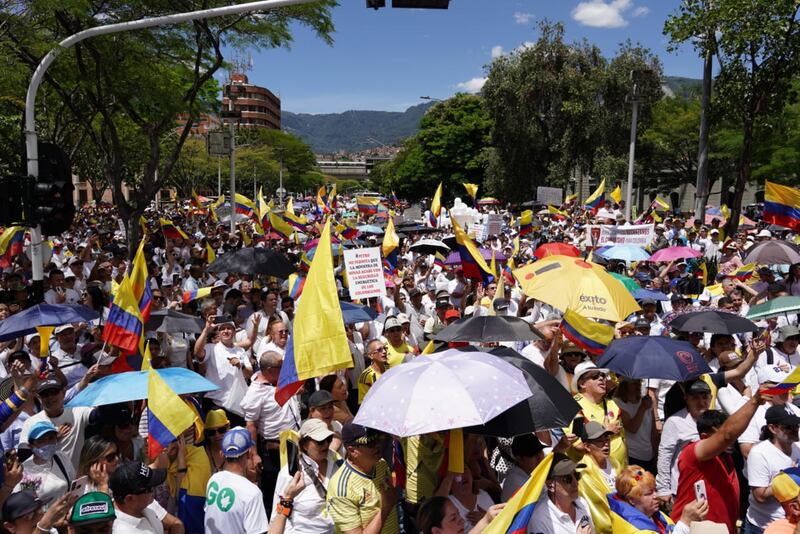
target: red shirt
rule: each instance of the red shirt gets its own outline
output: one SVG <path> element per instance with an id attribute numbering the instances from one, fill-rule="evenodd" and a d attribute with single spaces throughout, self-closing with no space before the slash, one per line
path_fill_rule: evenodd
<path id="1" fill-rule="evenodd" d="M 678 459 L 679 477 L 677 493 L 672 512 L 672 519 L 676 524 L 680 519 L 684 506 L 695 500 L 695 494 L 694 483 L 700 480 L 704 480 L 709 503 L 709 511 L 706 520 L 726 524 L 730 532 L 735 532 L 735 525 L 739 512 L 739 483 L 732 459 L 728 453 L 724 453 L 706 461 L 699 461 L 695 452 L 697 441 L 685 446 Z"/>

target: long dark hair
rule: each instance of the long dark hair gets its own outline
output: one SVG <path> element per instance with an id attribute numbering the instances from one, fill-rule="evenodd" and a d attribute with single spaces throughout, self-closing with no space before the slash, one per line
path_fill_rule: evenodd
<path id="1" fill-rule="evenodd" d="M 440 496 L 433 496 L 425 501 L 420 507 L 417 514 L 417 523 L 420 534 L 432 534 L 432 528 L 441 528 L 445 513 L 446 506 L 449 501 L 448 497 Z"/>

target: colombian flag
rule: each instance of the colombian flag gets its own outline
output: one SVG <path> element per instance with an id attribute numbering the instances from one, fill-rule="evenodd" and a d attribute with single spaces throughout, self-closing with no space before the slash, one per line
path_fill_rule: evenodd
<path id="1" fill-rule="evenodd" d="M 610 511 L 612 532 L 616 534 L 655 533 L 663 533 L 668 534 L 674 531 L 674 523 L 668 516 L 659 511 L 656 513 L 660 524 L 656 524 L 652 517 L 646 515 L 630 504 L 622 500 L 616 492 L 607 496 Z"/>
<path id="2" fill-rule="evenodd" d="M 525 210 L 520 216 L 519 222 L 520 226 L 519 232 L 519 236 L 522 237 L 532 232 L 532 218 L 533 214 L 531 210 Z"/>
<path id="3" fill-rule="evenodd" d="M 438 225 L 438 219 L 440 215 L 442 207 L 441 204 L 442 187 L 442 183 L 440 182 L 439 186 L 438 186 L 431 203 L 429 217 L 429 222 L 431 227 L 436 228 Z"/>
<path id="4" fill-rule="evenodd" d="M 560 325 L 560 329 L 565 337 L 591 354 L 601 354 L 609 343 L 613 340 L 614 335 L 614 331 L 613 327 L 591 320 L 582 316 L 573 310 L 567 309 Z"/>
<path id="5" fill-rule="evenodd" d="M 553 462 L 554 454 L 550 453 L 543 459 L 535 469 L 528 480 L 514 495 L 507 503 L 505 507 L 495 519 L 483 530 L 484 534 L 525 534 L 537 503 L 545 490 L 546 481 Z"/>
<path id="6" fill-rule="evenodd" d="M 584 203 L 585 208 L 590 211 L 594 214 L 599 210 L 600 206 L 604 203 L 605 199 L 605 179 L 603 179 L 595 191 Z"/>
<path id="7" fill-rule="evenodd" d="M 131 266 L 130 275 L 130 283 L 134 297 L 139 304 L 139 308 L 143 324 L 146 323 L 150 316 L 151 309 L 153 300 L 148 271 L 144 254 L 144 243 L 143 239 L 140 243 Z"/>
<path id="8" fill-rule="evenodd" d="M 743 266 L 730 273 L 728 273 L 727 277 L 733 277 L 741 281 L 747 280 L 752 277 L 755 271 L 756 267 L 756 263 L 750 263 Z"/>
<path id="9" fill-rule="evenodd" d="M 289 293 L 289 297 L 296 301 L 300 296 L 304 287 L 306 278 L 297 274 L 298 273 L 293 273 L 289 275 L 288 281 Z"/>
<path id="10" fill-rule="evenodd" d="M 24 240 L 25 228 L 20 226 L 12 226 L 4 229 L 0 237 L 0 259 L 6 266 L 10 265 L 10 262 L 13 257 L 22 253 L 24 246 Z"/>
<path id="11" fill-rule="evenodd" d="M 476 207 L 477 198 L 477 194 L 479 187 L 477 184 L 467 183 L 462 183 L 467 193 L 471 198 L 473 202 L 473 207 Z"/>
<path id="12" fill-rule="evenodd" d="M 380 202 L 380 197 L 370 197 L 358 196 L 356 199 L 357 203 L 358 211 L 365 214 L 369 215 L 373 215 L 377 213 L 379 208 Z"/>
<path id="13" fill-rule="evenodd" d="M 245 196 L 238 193 L 235 193 L 234 206 L 235 213 L 242 214 L 252 218 L 256 210 L 255 204 L 252 200 Z"/>
<path id="14" fill-rule="evenodd" d="M 779 384 L 768 390 L 762 391 L 762 394 L 774 395 L 778 395 L 790 392 L 791 391 L 800 384 L 800 366 L 798 366 Z"/>
<path id="15" fill-rule="evenodd" d="M 271 210 L 269 213 L 269 223 L 273 231 L 280 235 L 283 239 L 288 240 L 290 235 L 294 232 L 294 228 L 283 219 L 273 212 Z"/>
<path id="16" fill-rule="evenodd" d="M 182 303 L 186 304 L 194 300 L 207 297 L 211 295 L 212 287 L 204 287 L 196 290 L 184 291 L 182 297 Z"/>
<path id="17" fill-rule="evenodd" d="M 438 266 L 442 269 L 446 268 L 445 267 L 445 264 L 446 258 L 442 252 L 436 252 L 435 254 L 434 261 L 434 265 Z"/>
<path id="18" fill-rule="evenodd" d="M 148 374 L 148 450 L 150 457 L 156 457 L 162 449 L 167 447 L 195 422 L 195 413 L 169 386 L 154 369 L 149 369 Z"/>
<path id="19" fill-rule="evenodd" d="M 352 240 L 358 237 L 359 233 L 358 229 L 354 227 L 345 224 L 340 226 L 336 229 L 339 231 L 339 235 L 345 240 Z"/>
<path id="20" fill-rule="evenodd" d="M 188 241 L 188 236 L 177 226 L 168 219 L 160 218 L 160 224 L 162 232 L 165 238 L 174 240 L 180 238 Z"/>
<path id="21" fill-rule="evenodd" d="M 454 218 L 451 219 L 457 245 L 457 249 L 460 255 L 461 262 L 465 277 L 472 279 L 482 280 L 483 284 L 487 285 L 494 276 L 490 268 L 486 263 L 477 247 L 467 235 Z"/>
<path id="22" fill-rule="evenodd" d="M 393 220 L 390 218 L 386 227 L 382 247 L 382 251 L 384 259 L 384 270 L 386 274 L 393 274 L 396 270 L 398 258 L 399 236 L 398 236 L 394 226 Z"/>
<path id="23" fill-rule="evenodd" d="M 318 191 L 316 196 L 316 200 L 317 210 L 319 214 L 324 214 L 329 212 L 328 201 L 328 196 L 325 185 L 322 185 Z"/>
<path id="24" fill-rule="evenodd" d="M 800 189 L 790 187 L 781 185 L 767 181 L 765 184 L 765 190 L 763 220 L 768 223 L 775 224 L 789 228 L 795 231 L 800 231 Z"/>
<path id="25" fill-rule="evenodd" d="M 140 337 L 143 331 L 143 324 L 139 305 L 133 293 L 130 280 L 126 274 L 120 285 L 109 311 L 108 317 L 103 330 L 103 340 L 110 345 L 117 346 L 124 352 L 135 353 L 138 347 Z"/>

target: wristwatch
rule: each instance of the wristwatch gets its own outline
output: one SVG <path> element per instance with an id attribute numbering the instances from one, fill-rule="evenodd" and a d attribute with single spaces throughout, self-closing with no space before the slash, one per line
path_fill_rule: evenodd
<path id="1" fill-rule="evenodd" d="M 281 496 L 279 502 L 276 506 L 276 512 L 281 515 L 288 518 L 291 514 L 293 510 L 293 499 L 287 499 Z"/>

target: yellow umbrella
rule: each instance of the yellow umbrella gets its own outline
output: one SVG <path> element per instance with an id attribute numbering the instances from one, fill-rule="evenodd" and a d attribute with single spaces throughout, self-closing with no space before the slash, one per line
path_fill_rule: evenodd
<path id="1" fill-rule="evenodd" d="M 609 274 L 600 266 L 582 259 L 560 255 L 556 255 L 534 262 L 512 272 L 520 283 L 525 294 L 548 304 L 562 311 L 570 309 L 584 316 L 613 321 L 620 321 L 641 309 L 625 286 Z"/>

